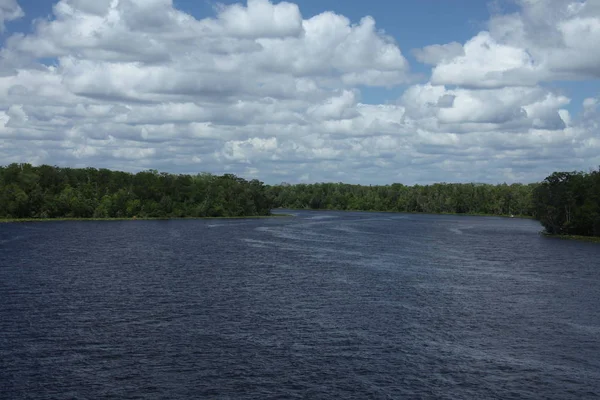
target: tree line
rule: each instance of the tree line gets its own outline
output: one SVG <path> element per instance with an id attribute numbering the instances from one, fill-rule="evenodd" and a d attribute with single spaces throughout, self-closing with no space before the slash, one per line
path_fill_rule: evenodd
<path id="1" fill-rule="evenodd" d="M 534 217 L 542 223 L 547 233 L 558 235 L 600 236 L 600 167 L 597 171 L 583 172 L 555 172 L 540 183 L 526 184 L 457 184 L 439 183 L 431 185 L 421 185 L 407 186 L 400 184 L 380 186 L 367 186 L 336 183 L 298 184 L 294 185 L 284 184 L 268 187 L 268 194 L 272 198 L 274 207 L 295 208 L 408 212 L 507 215 Z"/>
<path id="2" fill-rule="evenodd" d="M 150 170 L 134 174 L 106 169 L 84 168 L 62 168 L 48 165 L 34 166 L 27 164 L 13 164 L 0 168 L 0 218 L 110 218 L 153 217 L 157 218 L 178 217 L 224 217 L 269 215 L 272 205 L 267 196 L 265 184 L 257 180 L 248 181 L 231 174 L 217 176 L 209 174 L 189 175 L 176 175 Z"/>
<path id="3" fill-rule="evenodd" d="M 532 193 L 538 184 L 501 184 L 497 185 L 485 184 L 457 184 L 439 183 L 431 185 L 423 185 L 406 186 L 398 183 L 384 186 L 367 186 L 338 183 L 316 183 L 291 185 L 285 184 L 267 187 L 275 207 L 342 210 L 391 211 L 396 212 L 441 213 L 533 216 Z"/>
<path id="4" fill-rule="evenodd" d="M 556 172 L 546 178 L 534 191 L 533 200 L 536 216 L 549 234 L 566 235 L 600 236 L 600 167 L 597 171 L 583 172 Z"/>
<path id="5" fill-rule="evenodd" d="M 369 186 L 338 183 L 291 184 L 267 185 L 256 179 L 248 181 L 232 174 L 219 176 L 205 173 L 194 175 L 160 173 L 155 170 L 133 173 L 91 168 L 64 168 L 48 165 L 12 164 L 0 168 L 0 218 L 45 218 L 222 217 L 269 215 L 272 208 L 314 209 L 319 210 L 349 210 L 527 216 L 538 218 L 549 234 L 600 236 L 600 170 L 587 172 L 555 172 L 540 183 L 526 184 L 456 184 L 444 183 L 408 186 L 397 183 L 389 185 Z"/>

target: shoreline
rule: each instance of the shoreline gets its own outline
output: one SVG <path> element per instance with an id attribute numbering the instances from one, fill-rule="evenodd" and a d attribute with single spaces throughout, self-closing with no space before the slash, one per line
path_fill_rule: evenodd
<path id="1" fill-rule="evenodd" d="M 541 231 L 541 235 L 547 238 L 552 238 L 564 240 L 570 240 L 586 242 L 593 243 L 600 243 L 600 237 L 596 236 L 571 235 L 549 234 Z"/>
<path id="2" fill-rule="evenodd" d="M 321 209 L 299 208 L 289 208 L 284 207 L 280 208 L 275 208 L 274 210 L 306 211 L 329 212 L 335 211 L 336 212 L 355 212 L 378 213 L 410 214 L 413 215 L 440 215 L 463 216 L 495 217 L 503 218 L 516 219 L 530 219 L 535 220 L 534 216 L 520 215 L 495 214 L 475 213 L 445 213 L 423 212 L 394 211 L 385 211 L 350 209 L 352 210 L 328 209 Z"/>
<path id="3" fill-rule="evenodd" d="M 145 217 L 135 218 L 131 217 L 109 218 L 68 218 L 64 217 L 52 218 L 0 218 L 0 224 L 9 223 L 50 222 L 76 222 L 129 221 L 161 221 L 184 220 L 218 220 L 261 219 L 280 218 L 285 217 L 292 218 L 296 215 L 284 213 L 273 213 L 269 215 L 239 216 L 203 217 Z M 457 213 L 436 213 L 414 212 L 388 211 L 358 210 L 315 209 L 295 208 L 278 208 L 277 210 L 304 211 L 337 212 L 354 212 L 377 213 L 403 214 L 420 215 L 440 215 L 463 216 L 495 217 L 504 218 L 534 219 L 534 217 L 528 216 L 520 216 L 516 215 L 512 217 L 507 215 L 483 214 Z M 571 235 L 549 234 L 541 231 L 540 235 L 546 238 L 551 238 L 565 240 L 570 240 L 594 243 L 600 243 L 600 237 L 596 236 Z"/>
<path id="4" fill-rule="evenodd" d="M 50 218 L 8 218 L 4 219 L 0 218 L 0 224 L 5 223 L 45 222 L 71 222 L 75 221 L 79 222 L 126 221 L 160 221 L 183 220 L 204 220 L 227 219 L 262 219 L 288 217 L 294 217 L 290 214 L 271 214 L 273 215 L 259 216 L 240 216 L 206 217 L 143 217 L 135 218 L 131 217 L 109 218 L 68 218 L 64 217 Z"/>

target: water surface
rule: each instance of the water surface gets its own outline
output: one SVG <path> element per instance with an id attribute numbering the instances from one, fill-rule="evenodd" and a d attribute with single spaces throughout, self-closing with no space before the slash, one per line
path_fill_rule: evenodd
<path id="1" fill-rule="evenodd" d="M 376 213 L 294 212 L 297 217 L 253 220 L 110 221 L 0 224 L 0 397 L 9 399 L 146 398 L 278 399 L 285 398 L 401 399 L 406 398 L 472 399 L 579 399 L 600 397 L 600 245 L 540 237 L 538 222 L 518 219 Z"/>

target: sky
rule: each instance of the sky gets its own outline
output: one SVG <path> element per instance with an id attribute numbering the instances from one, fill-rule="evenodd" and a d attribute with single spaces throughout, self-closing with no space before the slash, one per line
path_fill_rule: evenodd
<path id="1" fill-rule="evenodd" d="M 427 184 L 437 182 L 529 183 L 542 180 L 554 171 L 588 170 L 600 166 L 600 0 L 428 0 L 416 1 L 298 0 L 294 2 L 259 0 L 214 2 L 209 0 L 0 0 L 0 166 L 15 162 L 137 171 L 152 169 L 174 173 L 230 173 L 268 183 L 337 182 L 368 184 Z"/>

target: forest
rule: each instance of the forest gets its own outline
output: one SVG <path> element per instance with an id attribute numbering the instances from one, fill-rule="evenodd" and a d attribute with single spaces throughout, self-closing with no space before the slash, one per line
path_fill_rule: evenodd
<path id="1" fill-rule="evenodd" d="M 267 196 L 265 184 L 257 180 L 248 181 L 230 174 L 219 176 L 209 174 L 189 175 L 176 175 L 150 170 L 134 174 L 105 169 L 83 168 L 63 168 L 45 165 L 35 167 L 28 164 L 13 164 L 0 168 L 0 218 L 133 218 L 217 217 L 258 216 L 269 215 L 272 206 Z"/>
<path id="2" fill-rule="evenodd" d="M 232 174 L 219 176 L 205 173 L 194 175 L 159 173 L 155 169 L 134 173 L 91 168 L 64 168 L 48 165 L 13 164 L 0 168 L 0 219 L 48 218 L 158 218 L 267 216 L 275 208 L 330 210 L 348 210 L 495 215 L 533 217 L 540 221 L 549 235 L 569 235 L 600 236 L 600 170 L 587 172 L 555 172 L 540 183 L 526 184 L 462 184 L 442 183 L 408 186 L 398 183 L 387 185 L 372 186 L 337 183 L 291 184 L 266 185 L 257 179 L 248 181 Z"/>
<path id="3" fill-rule="evenodd" d="M 540 221 L 548 234 L 559 235 L 600 236 L 600 167 L 597 171 L 583 172 L 556 172 L 546 178 L 533 192 L 533 202 L 535 215 Z"/>
<path id="4" fill-rule="evenodd" d="M 388 211 L 399 212 L 477 214 L 488 215 L 508 215 L 533 216 L 532 194 L 537 184 L 514 184 L 510 185 L 504 184 L 497 185 L 485 184 L 456 184 L 440 183 L 429 185 L 406 186 L 398 183 L 384 186 L 367 186 L 336 183 L 319 183 L 315 184 L 280 185 L 267 187 L 269 195 L 273 200 L 274 207 L 340 210 Z"/>

